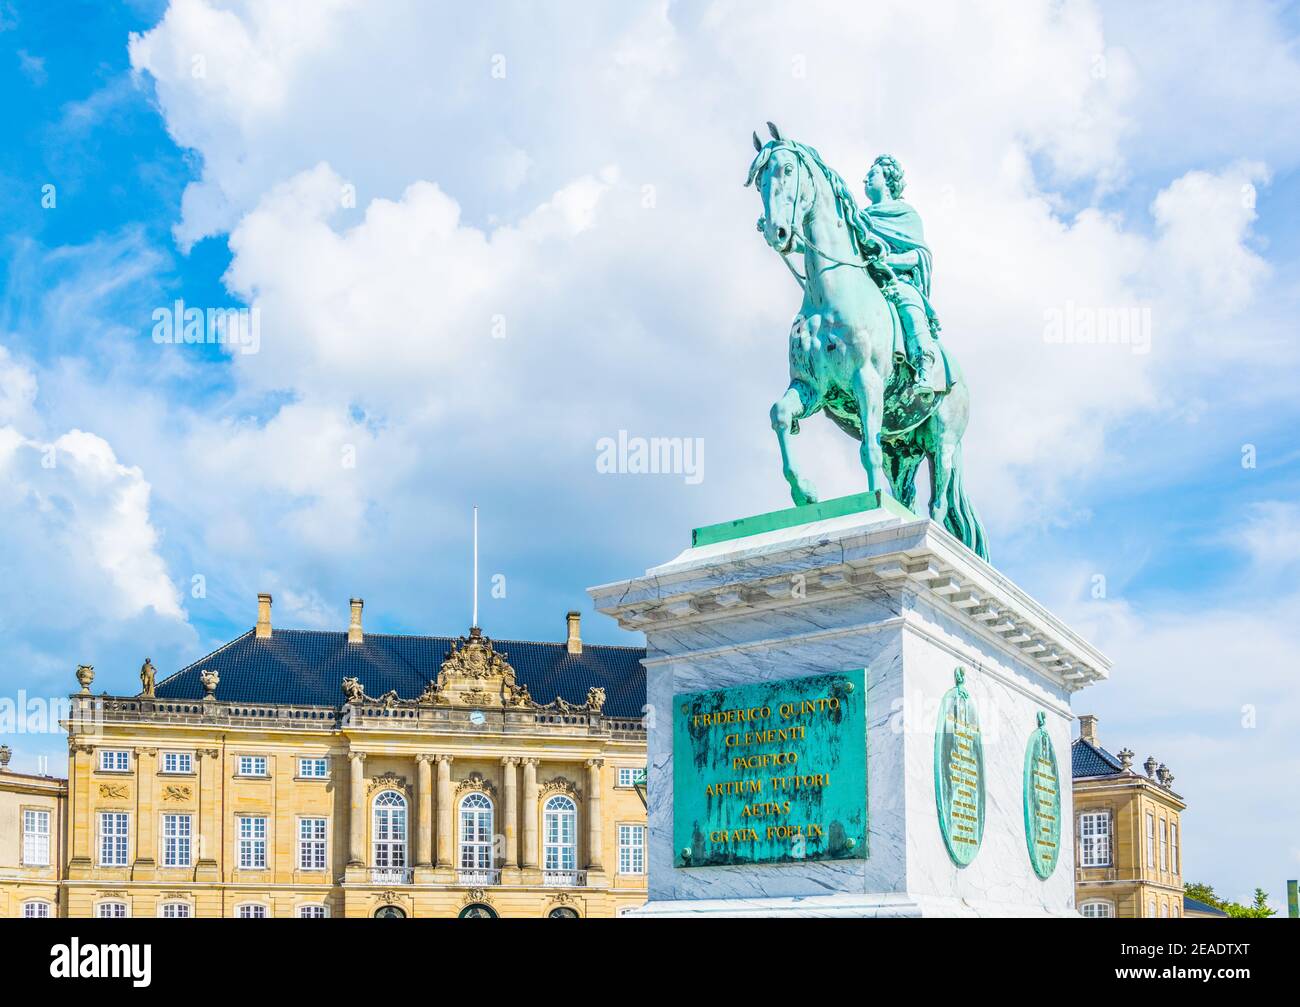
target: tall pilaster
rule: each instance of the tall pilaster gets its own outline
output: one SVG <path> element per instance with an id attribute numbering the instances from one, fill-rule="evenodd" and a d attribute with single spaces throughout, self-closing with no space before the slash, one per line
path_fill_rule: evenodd
<path id="1" fill-rule="evenodd" d="M 504 810 L 504 852 L 503 869 L 515 869 L 518 865 L 518 812 L 517 767 L 519 759 L 515 757 L 504 757 L 502 761 L 503 772 Z"/>
<path id="2" fill-rule="evenodd" d="M 586 804 L 588 819 L 588 870 L 599 871 L 603 870 L 603 822 L 601 800 L 601 770 L 603 759 L 589 759 L 586 764 L 588 771 L 588 792 Z"/>
<path id="3" fill-rule="evenodd" d="M 365 753 L 353 751 L 349 753 L 350 766 L 349 867 L 364 867 L 366 863 L 365 848 L 365 788 L 364 769 Z"/>
<path id="4" fill-rule="evenodd" d="M 94 747 L 88 744 L 72 743 L 69 750 L 70 773 L 69 778 L 68 808 L 71 843 L 69 866 L 69 878 L 88 878 L 93 870 L 93 851 L 95 832 L 91 793 L 91 781 L 94 753 Z"/>
<path id="5" fill-rule="evenodd" d="M 195 754 L 197 774 L 196 784 L 198 813 L 197 832 L 198 840 L 195 870 L 195 881 L 216 881 L 220 879 L 221 861 L 219 810 L 222 806 L 221 791 L 224 785 L 224 769 L 221 750 L 216 748 L 197 750 Z"/>
<path id="6" fill-rule="evenodd" d="M 432 767 L 433 755 L 420 753 L 417 757 L 417 809 L 418 823 L 416 835 L 415 868 L 432 867 L 433 816 L 434 806 L 433 800 Z"/>
<path id="7" fill-rule="evenodd" d="M 154 792 L 156 777 L 157 748 L 148 747 L 136 749 L 134 753 L 135 773 L 135 850 L 131 877 L 135 880 L 153 880 L 156 876 L 157 819 Z"/>
<path id="8" fill-rule="evenodd" d="M 441 754 L 436 757 L 438 761 L 437 776 L 437 867 L 448 868 L 452 867 L 453 843 L 453 823 L 451 789 L 451 773 L 452 755 Z"/>
<path id="9" fill-rule="evenodd" d="M 538 761 L 535 757 L 522 759 L 524 776 L 523 793 L 523 841 L 521 859 L 523 868 L 534 869 L 538 866 L 537 806 L 538 799 L 537 770 Z"/>

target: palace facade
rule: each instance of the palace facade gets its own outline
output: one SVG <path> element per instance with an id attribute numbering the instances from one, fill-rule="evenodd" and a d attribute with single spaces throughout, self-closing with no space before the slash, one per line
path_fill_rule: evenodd
<path id="1" fill-rule="evenodd" d="M 1076 844 L 1076 907 L 1084 917 L 1165 918 L 1210 915 L 1197 910 L 1201 904 L 1184 898 L 1181 812 L 1187 807 L 1181 796 L 1172 790 L 1173 774 L 1150 755 L 1143 765 L 1144 775 L 1132 769 L 1133 751 L 1124 748 L 1116 757 L 1099 744 L 1097 717 L 1085 714 L 1079 718 L 1081 734 L 1072 744 L 1073 798 Z"/>
<path id="2" fill-rule="evenodd" d="M 477 628 L 461 639 L 364 633 L 361 602 L 354 599 L 348 632 L 272 629 L 270 595 L 260 595 L 256 627 L 157 684 L 147 663 L 139 696 L 92 695 L 93 668 L 82 666 L 70 716 L 68 781 L 53 781 L 43 799 L 51 809 L 51 866 L 28 865 L 20 848 L 15 870 L 35 872 L 0 884 L 0 914 L 9 915 L 192 917 L 609 917 L 642 903 L 646 895 L 645 684 L 642 649 L 583 645 L 578 613 L 570 613 L 564 642 L 492 641 Z M 25 825 L 4 813 L 5 842 L 27 843 Z M 8 804 L 9 775 L 0 773 L 0 805 Z"/>

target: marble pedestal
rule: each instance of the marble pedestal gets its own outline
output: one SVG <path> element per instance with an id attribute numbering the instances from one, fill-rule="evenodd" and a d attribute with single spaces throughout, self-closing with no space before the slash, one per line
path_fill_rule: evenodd
<path id="1" fill-rule="evenodd" d="M 632 580 L 589 589 L 597 609 L 647 636 L 648 709 L 649 900 L 638 916 L 1074 916 L 1074 830 L 1070 790 L 1071 692 L 1108 675 L 1106 658 L 936 524 L 883 507 L 696 547 Z M 868 858 L 854 860 L 695 868 L 674 867 L 672 706 L 673 695 L 866 667 Z M 959 665 L 978 711 L 983 735 L 986 788 L 985 823 L 980 851 L 969 865 L 958 868 L 947 853 L 936 810 L 934 738 L 941 700 Z M 1035 875 L 1027 849 L 1023 806 L 1025 750 L 1041 710 L 1061 769 L 1060 859 L 1046 881 Z"/>

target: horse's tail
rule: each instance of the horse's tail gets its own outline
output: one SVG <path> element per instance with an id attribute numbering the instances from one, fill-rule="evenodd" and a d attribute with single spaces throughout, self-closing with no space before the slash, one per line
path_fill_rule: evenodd
<path id="1" fill-rule="evenodd" d="M 963 468 L 960 445 L 954 453 L 952 470 L 947 489 L 947 511 L 945 521 L 946 528 L 985 561 L 989 561 L 986 534 L 978 515 L 963 486 Z"/>

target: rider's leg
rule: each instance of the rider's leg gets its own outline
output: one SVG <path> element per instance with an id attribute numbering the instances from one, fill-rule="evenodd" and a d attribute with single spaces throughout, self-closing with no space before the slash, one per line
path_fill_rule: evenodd
<path id="1" fill-rule="evenodd" d="M 904 332 L 904 345 L 908 360 L 915 372 L 917 386 L 923 388 L 929 386 L 929 373 L 930 355 L 928 351 L 928 338 L 923 338 L 922 334 L 929 335 L 929 322 L 924 310 L 920 305 L 905 302 L 898 305 L 900 319 Z"/>

